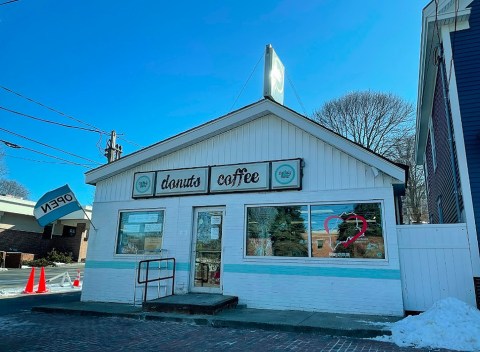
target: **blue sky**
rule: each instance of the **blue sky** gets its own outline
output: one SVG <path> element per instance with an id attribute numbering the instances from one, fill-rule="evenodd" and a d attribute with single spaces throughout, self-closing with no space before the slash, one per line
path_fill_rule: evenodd
<path id="1" fill-rule="evenodd" d="M 428 1 L 337 1 L 236 1 L 168 2 L 164 1 L 22 0 L 0 7 L 0 86 L 6 87 L 105 131 L 116 130 L 124 139 L 119 140 L 127 154 L 181 132 L 262 98 L 263 60 L 259 61 L 267 44 L 271 43 L 286 67 L 285 105 L 309 116 L 325 102 L 356 90 L 389 91 L 416 104 L 421 23 L 421 11 Z M 16 180 L 30 190 L 30 199 L 36 200 L 52 189 L 69 184 L 82 204 L 92 204 L 95 187 L 84 184 L 85 167 L 66 164 L 25 149 L 29 148 L 79 163 L 89 162 L 45 147 L 0 130 L 0 139 L 25 147 L 17 150 L 0 145 L 8 179 Z M 44 123 L 0 110 L 0 127 L 9 131 L 101 163 L 107 161 L 103 155 L 106 139 L 98 134 Z M 0 89 L 0 106 L 29 115 L 70 125 L 88 127 Z M 234 106 L 235 101 L 252 72 L 254 72 Z M 298 103 L 295 90 L 303 104 Z"/>

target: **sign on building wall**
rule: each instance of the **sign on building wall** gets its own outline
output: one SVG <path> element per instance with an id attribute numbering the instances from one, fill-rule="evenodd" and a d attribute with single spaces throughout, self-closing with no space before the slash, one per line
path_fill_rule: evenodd
<path id="1" fill-rule="evenodd" d="M 155 172 L 143 172 L 141 173 L 136 173 L 134 177 L 133 197 L 144 197 L 153 196 L 154 192 L 154 186 Z"/>
<path id="2" fill-rule="evenodd" d="M 300 176 L 301 164 L 300 166 L 301 159 L 296 159 L 292 160 L 276 161 L 271 163 L 272 165 L 271 186 L 273 190 L 282 189 L 292 189 L 300 188 L 300 183 L 301 179 Z"/>
<path id="3" fill-rule="evenodd" d="M 155 196 L 161 196 L 185 194 L 204 194 L 208 192 L 208 167 L 201 168 L 176 170 L 158 171 L 157 174 L 157 180 L 155 192 Z"/>
<path id="4" fill-rule="evenodd" d="M 211 168 L 210 177 L 210 193 L 225 192 L 247 191 L 262 190 L 269 190 L 269 162 L 262 162 L 264 163 L 241 164 L 237 165 L 217 166 Z"/>
<path id="5" fill-rule="evenodd" d="M 260 162 L 252 163 L 181 169 L 166 170 L 135 173 L 132 196 L 134 198 L 162 197 L 183 195 L 206 194 L 238 192 L 272 191 L 287 190 L 301 190 L 301 175 L 302 159 L 296 159 L 285 160 Z"/>

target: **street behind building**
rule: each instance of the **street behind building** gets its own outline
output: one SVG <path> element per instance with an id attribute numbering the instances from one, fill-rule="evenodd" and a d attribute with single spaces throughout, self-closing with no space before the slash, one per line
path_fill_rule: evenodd
<path id="1" fill-rule="evenodd" d="M 28 279 L 31 272 L 31 268 L 17 269 L 18 268 L 13 269 L 11 268 L 4 271 L 0 271 L 0 289 L 4 289 L 20 287 L 25 287 Z M 56 267 L 45 267 L 45 274 L 47 281 L 57 275 L 68 272 L 73 282 L 79 269 L 83 280 L 83 275 L 85 264 L 83 263 L 74 263 L 72 264 L 61 265 Z M 35 268 L 35 283 L 38 283 L 38 278 L 40 274 L 40 268 Z"/>

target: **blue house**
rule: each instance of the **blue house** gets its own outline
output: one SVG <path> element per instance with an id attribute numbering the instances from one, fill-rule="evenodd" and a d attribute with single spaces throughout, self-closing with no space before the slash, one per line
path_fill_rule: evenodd
<path id="1" fill-rule="evenodd" d="M 449 223 L 465 223 L 467 227 L 473 273 L 476 290 L 477 304 L 479 304 L 480 280 L 479 240 L 480 236 L 480 0 L 437 0 L 429 3 L 423 10 L 417 111 L 416 160 L 418 165 L 423 165 L 425 172 L 430 223 L 436 224 Z"/>

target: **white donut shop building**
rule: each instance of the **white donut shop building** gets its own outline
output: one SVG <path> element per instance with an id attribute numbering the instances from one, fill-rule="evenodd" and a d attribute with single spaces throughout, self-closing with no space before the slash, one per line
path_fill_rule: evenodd
<path id="1" fill-rule="evenodd" d="M 159 295 L 196 293 L 232 295 L 249 308 L 399 315 L 404 314 L 396 225 L 399 220 L 399 196 L 404 189 L 405 169 L 346 139 L 275 101 L 266 98 L 86 173 L 86 183 L 96 186 L 92 217 L 96 230 L 91 229 L 81 301 L 116 302 L 134 304 L 142 297 L 143 286 L 137 283 L 139 261 L 160 258 L 175 258 L 174 263 L 165 268 L 175 279 L 161 281 L 165 289 Z"/>
<path id="2" fill-rule="evenodd" d="M 175 294 L 194 292 L 217 293 L 238 296 L 239 302 L 253 308 L 287 309 L 403 315 L 402 293 L 396 233 L 396 191 L 401 189 L 405 179 L 404 169 L 332 132 L 313 121 L 269 99 L 265 99 L 86 173 L 87 182 L 96 186 L 92 220 L 98 230 L 90 232 L 82 300 L 132 303 L 140 294 L 135 284 L 138 262 L 146 258 L 175 257 Z"/>

